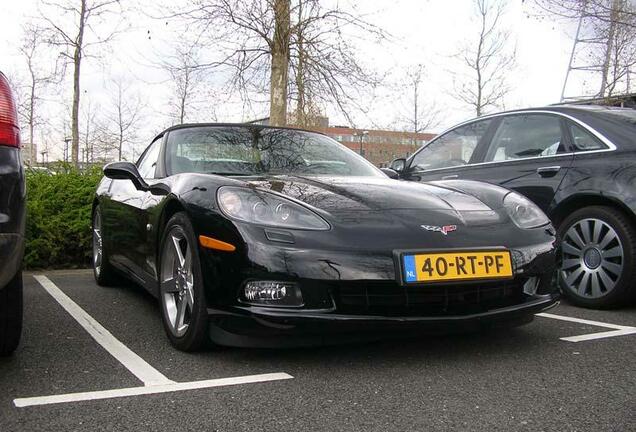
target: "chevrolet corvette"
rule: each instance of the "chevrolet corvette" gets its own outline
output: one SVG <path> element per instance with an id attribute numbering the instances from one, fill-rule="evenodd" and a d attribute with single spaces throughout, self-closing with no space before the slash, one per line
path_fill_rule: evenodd
<path id="1" fill-rule="evenodd" d="M 95 277 L 99 285 L 114 284 L 121 275 L 143 286 L 159 300 L 163 325 L 170 342 L 179 350 L 194 351 L 209 343 L 231 346 L 299 346 L 367 338 L 512 326 L 530 322 L 535 314 L 559 302 L 555 276 L 559 255 L 554 227 L 542 211 L 522 195 L 488 183 L 454 180 L 424 183 L 396 181 L 358 155 L 321 133 L 248 124 L 191 124 L 171 127 L 155 138 L 136 163 L 118 162 L 107 164 L 93 204 L 93 260 Z"/>

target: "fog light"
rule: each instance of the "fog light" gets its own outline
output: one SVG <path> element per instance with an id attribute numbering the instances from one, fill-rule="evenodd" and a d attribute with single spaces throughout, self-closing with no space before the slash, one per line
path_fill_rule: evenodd
<path id="1" fill-rule="evenodd" d="M 540 280 L 538 277 L 530 277 L 525 283 L 523 287 L 523 290 L 525 294 L 530 295 L 536 295 Z"/>
<path id="2" fill-rule="evenodd" d="M 295 283 L 275 281 L 251 281 L 246 283 L 242 291 L 241 302 L 257 305 L 277 306 L 286 307 L 298 307 L 303 305 L 303 299 L 299 288 Z"/>

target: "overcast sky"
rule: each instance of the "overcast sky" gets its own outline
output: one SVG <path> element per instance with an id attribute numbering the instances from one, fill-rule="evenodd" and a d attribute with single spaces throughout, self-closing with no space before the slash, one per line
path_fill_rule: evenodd
<path id="1" fill-rule="evenodd" d="M 453 97 L 453 76 L 460 66 L 454 56 L 466 40 L 474 39 L 477 30 L 472 0 L 368 0 L 355 2 L 357 11 L 390 34 L 390 40 L 380 45 L 363 39 L 356 42 L 362 61 L 387 76 L 387 86 L 377 91 L 374 98 L 363 102 L 368 108 L 368 114 L 354 113 L 354 126 L 362 128 L 385 127 L 403 128 L 403 121 L 409 110 L 408 91 L 401 82 L 405 70 L 419 62 L 425 65 L 425 80 L 422 91 L 424 104 L 440 112 L 439 123 L 433 130 L 438 132 L 456 123 L 474 116 L 470 108 Z M 158 59 L 169 54 L 171 42 L 184 30 L 178 24 L 150 18 L 152 2 L 130 9 L 121 28 L 125 28 L 106 52 L 100 50 L 98 58 L 89 58 L 82 65 L 83 110 L 89 102 L 94 110 L 107 111 L 110 98 L 109 81 L 113 77 L 122 77 L 129 83 L 131 95 L 138 94 L 145 102 L 144 121 L 140 131 L 140 141 L 147 144 L 154 134 L 170 123 L 170 88 L 166 75 L 155 67 Z M 516 46 L 517 67 L 509 72 L 509 83 L 513 90 L 505 100 L 504 109 L 543 105 L 558 102 L 572 46 L 573 24 L 540 20 L 533 16 L 527 1 L 509 0 L 503 24 L 511 30 L 510 43 Z M 18 53 L 23 25 L 38 15 L 38 2 L 34 0 L 0 1 L 0 15 L 4 18 L 0 33 L 0 69 L 16 80 L 25 75 L 26 65 Z M 225 94 L 221 79 L 212 75 L 209 79 L 210 85 L 202 90 L 198 107 L 188 121 L 243 121 L 267 115 L 267 104 L 261 104 L 245 107 L 232 95 Z M 57 135 L 67 118 L 62 101 L 68 106 L 71 93 L 67 92 L 50 96 L 46 109 Z M 342 125 L 348 123 L 334 107 L 323 107 L 333 124 Z M 116 21 L 113 17 L 102 30 Z M 352 8 L 350 0 L 344 7 Z M 134 4 L 121 0 L 124 5 Z M 70 79 L 65 86 L 70 89 Z"/>

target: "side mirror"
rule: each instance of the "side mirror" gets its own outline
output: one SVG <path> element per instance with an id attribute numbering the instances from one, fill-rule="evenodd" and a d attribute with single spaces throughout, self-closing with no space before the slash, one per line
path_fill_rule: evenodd
<path id="1" fill-rule="evenodd" d="M 160 182 L 149 184 L 144 180 L 138 171 L 136 165 L 130 162 L 123 161 L 121 162 L 113 162 L 106 165 L 103 169 L 104 174 L 107 178 L 119 180 L 131 180 L 137 190 L 148 191 L 155 195 L 166 195 L 170 193 L 170 187 L 164 183 Z"/>
<path id="2" fill-rule="evenodd" d="M 389 178 L 393 179 L 397 179 L 399 178 L 399 174 L 393 169 L 384 167 L 379 169 L 386 174 Z"/>
<path id="3" fill-rule="evenodd" d="M 406 159 L 404 158 L 397 158 L 392 161 L 389 168 L 398 173 L 403 172 L 406 167 Z"/>
<path id="4" fill-rule="evenodd" d="M 144 191 L 149 190 L 149 186 L 141 176 L 135 164 L 130 162 L 122 161 L 120 162 L 113 162 L 106 165 L 103 169 L 104 175 L 108 178 L 116 180 L 131 180 L 136 188 L 136 189 Z"/>

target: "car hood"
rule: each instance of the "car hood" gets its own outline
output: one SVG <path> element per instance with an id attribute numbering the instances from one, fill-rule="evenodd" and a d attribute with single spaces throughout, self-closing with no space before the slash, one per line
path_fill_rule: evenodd
<path id="1" fill-rule="evenodd" d="M 417 183 L 370 177 L 323 177 L 271 176 L 246 181 L 250 186 L 273 191 L 300 201 L 315 209 L 321 210 L 335 216 L 345 217 L 354 214 L 359 218 L 359 213 L 382 213 L 399 214 L 403 217 L 415 213 L 437 213 L 455 216 L 461 222 L 492 222 L 501 220 L 501 206 L 506 190 L 483 183 L 471 182 L 463 182 L 469 184 L 470 193 L 462 189 L 462 182 Z"/>

